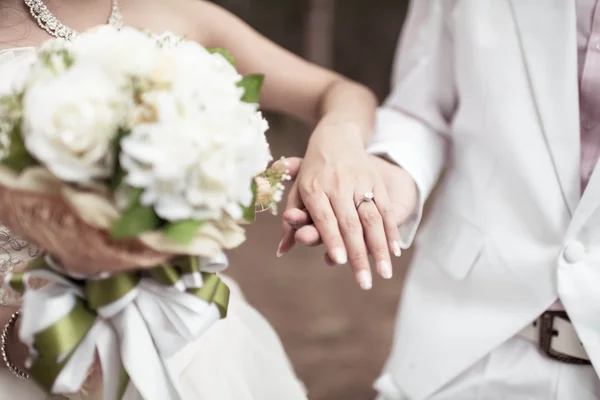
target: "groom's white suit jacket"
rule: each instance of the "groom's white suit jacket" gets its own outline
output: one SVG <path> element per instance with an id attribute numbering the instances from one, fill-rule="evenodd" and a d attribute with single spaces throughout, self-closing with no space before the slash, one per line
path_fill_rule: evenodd
<path id="1" fill-rule="evenodd" d="M 408 246 L 419 224 L 415 253 L 402 298 L 394 347 L 379 387 L 392 399 L 403 397 L 393 392 L 403 393 L 411 400 L 424 399 L 534 320 L 560 296 L 593 363 L 600 369 L 600 167 L 596 169 L 583 196 L 580 192 L 580 143 L 575 2 L 570 0 L 413 0 L 394 68 L 393 92 L 379 112 L 372 152 L 384 154 L 410 172 L 418 184 L 422 204 L 445 169 L 428 221 L 420 223 L 420 213 L 401 230 Z"/>

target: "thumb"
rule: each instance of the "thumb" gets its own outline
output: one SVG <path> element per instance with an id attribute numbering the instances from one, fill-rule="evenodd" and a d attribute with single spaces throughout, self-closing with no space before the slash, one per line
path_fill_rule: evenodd
<path id="1" fill-rule="evenodd" d="M 277 251 L 277 257 L 280 257 L 291 250 L 295 244 L 294 234 L 295 236 L 295 229 L 282 217 L 282 238 L 279 244 Z M 287 198 L 286 211 L 284 215 L 290 210 L 299 209 L 303 209 L 302 201 L 298 189 L 296 182 L 290 190 Z"/>
<path id="2" fill-rule="evenodd" d="M 295 235 L 295 229 L 288 223 L 284 220 L 282 225 L 283 234 L 277 250 L 277 257 L 280 257 L 292 249 L 295 244 L 294 233 Z M 273 163 L 273 168 L 285 168 L 291 180 L 295 180 L 298 174 L 302 162 L 302 158 L 294 157 L 283 158 Z M 301 197 L 296 182 L 290 190 L 288 195 L 285 209 L 288 210 L 303 208 Z"/>
<path id="3" fill-rule="evenodd" d="M 414 214 L 416 209 L 418 206 L 418 199 L 419 195 L 415 185 L 411 178 L 399 181 L 399 184 L 387 186 L 387 191 L 396 217 L 396 221 L 398 226 L 402 225 Z"/>
<path id="4" fill-rule="evenodd" d="M 370 156 L 370 159 L 383 181 L 396 218 L 396 222 L 398 226 L 402 225 L 410 218 L 420 205 L 420 194 L 416 182 L 408 172 L 399 166 L 376 156 Z"/>

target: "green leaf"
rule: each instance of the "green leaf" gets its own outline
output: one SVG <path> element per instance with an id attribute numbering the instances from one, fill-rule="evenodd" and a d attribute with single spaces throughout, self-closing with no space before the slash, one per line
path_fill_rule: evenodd
<path id="1" fill-rule="evenodd" d="M 127 207 L 127 209 L 132 209 L 140 206 L 141 204 L 141 198 L 143 194 L 143 189 L 141 188 L 132 188 L 131 190 L 129 203 Z"/>
<path id="2" fill-rule="evenodd" d="M 233 67 L 236 67 L 235 59 L 233 57 L 226 49 L 218 48 L 207 48 L 207 51 L 212 54 L 219 54 L 223 56 Z"/>
<path id="3" fill-rule="evenodd" d="M 166 237 L 175 242 L 183 245 L 188 244 L 193 240 L 198 230 L 204 223 L 204 221 L 195 220 L 191 219 L 176 221 L 167 223 L 164 228 L 164 233 Z"/>
<path id="4" fill-rule="evenodd" d="M 130 132 L 123 129 L 119 129 L 119 132 L 114 140 L 113 147 L 114 145 L 115 162 L 113 171 L 113 175 L 109 178 L 108 185 L 109 188 L 114 191 L 119 187 L 123 180 L 125 176 L 125 172 L 120 165 L 120 161 L 119 156 L 121 152 L 121 142 L 123 138 L 130 134 Z"/>
<path id="5" fill-rule="evenodd" d="M 125 177 L 125 171 L 119 166 L 121 165 L 117 165 L 114 171 L 113 176 L 109 178 L 108 187 L 113 191 L 117 189 L 121 184 L 123 180 Z"/>
<path id="6" fill-rule="evenodd" d="M 8 151 L 8 155 L 2 160 L 2 164 L 18 172 L 22 171 L 28 167 L 37 164 L 36 160 L 30 155 L 25 146 L 21 133 L 21 128 L 20 123 L 17 123 L 10 135 L 10 145 Z"/>
<path id="7" fill-rule="evenodd" d="M 264 75 L 260 74 L 246 75 L 238 84 L 238 86 L 244 88 L 245 92 L 241 100 L 248 103 L 259 103 L 259 98 L 260 90 L 262 86 L 264 79 Z"/>
<path id="8" fill-rule="evenodd" d="M 136 237 L 143 233 L 157 229 L 161 225 L 162 221 L 157 215 L 152 207 L 142 206 L 140 200 L 143 189 L 135 188 L 132 193 L 129 207 L 123 213 L 120 219 L 114 222 L 110 232 L 112 237 L 119 239 L 132 238 Z"/>
<path id="9" fill-rule="evenodd" d="M 152 207 L 137 207 L 124 212 L 120 219 L 114 223 L 110 232 L 112 237 L 119 239 L 134 238 L 145 232 L 151 231 L 159 227 L 161 222 L 159 217 L 157 216 Z"/>
<path id="10" fill-rule="evenodd" d="M 251 223 L 255 222 L 256 206 L 256 200 L 258 191 L 257 184 L 255 179 L 253 179 L 251 188 L 253 195 L 252 201 L 249 207 L 244 207 L 243 214 L 243 218 L 246 222 Z"/>
<path id="11" fill-rule="evenodd" d="M 20 172 L 30 166 L 37 164 L 36 160 L 30 155 L 25 146 L 21 131 L 22 125 L 22 103 L 23 93 L 16 93 L 3 96 L 0 96 L 0 118 L 6 122 L 11 130 L 7 132 L 8 136 L 8 146 L 1 149 L 7 152 L 1 163 L 18 172 Z"/>

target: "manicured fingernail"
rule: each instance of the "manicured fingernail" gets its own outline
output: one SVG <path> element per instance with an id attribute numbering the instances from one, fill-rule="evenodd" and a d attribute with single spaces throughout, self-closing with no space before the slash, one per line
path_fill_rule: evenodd
<path id="1" fill-rule="evenodd" d="M 366 270 L 360 270 L 357 275 L 358 280 L 360 287 L 364 290 L 368 290 L 372 288 L 372 278 L 370 272 Z"/>
<path id="2" fill-rule="evenodd" d="M 283 244 L 283 240 L 279 243 L 276 254 L 278 258 L 282 257 L 283 255 L 282 250 L 281 252 L 281 248 Z"/>
<path id="3" fill-rule="evenodd" d="M 393 275 L 392 267 L 390 262 L 386 260 L 383 260 L 379 262 L 379 269 L 381 276 L 385 279 L 391 279 Z"/>
<path id="4" fill-rule="evenodd" d="M 337 264 L 342 265 L 347 263 L 347 255 L 345 250 L 341 248 L 337 248 L 332 251 L 332 256 L 333 261 Z"/>
<path id="5" fill-rule="evenodd" d="M 400 257 L 401 255 L 401 251 L 399 243 L 397 241 L 393 241 L 391 244 L 392 251 L 393 253 L 396 257 Z"/>

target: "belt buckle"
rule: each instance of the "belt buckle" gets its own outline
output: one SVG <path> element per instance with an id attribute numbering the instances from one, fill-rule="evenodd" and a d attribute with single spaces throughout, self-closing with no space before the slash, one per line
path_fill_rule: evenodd
<path id="1" fill-rule="evenodd" d="M 590 361 L 555 351 L 552 347 L 552 341 L 554 337 L 558 335 L 558 333 L 554 328 L 554 322 L 555 318 L 561 318 L 570 322 L 570 319 L 565 311 L 546 311 L 540 316 L 539 337 L 539 346 L 541 351 L 550 358 L 568 364 L 587 365 L 591 365 Z"/>

